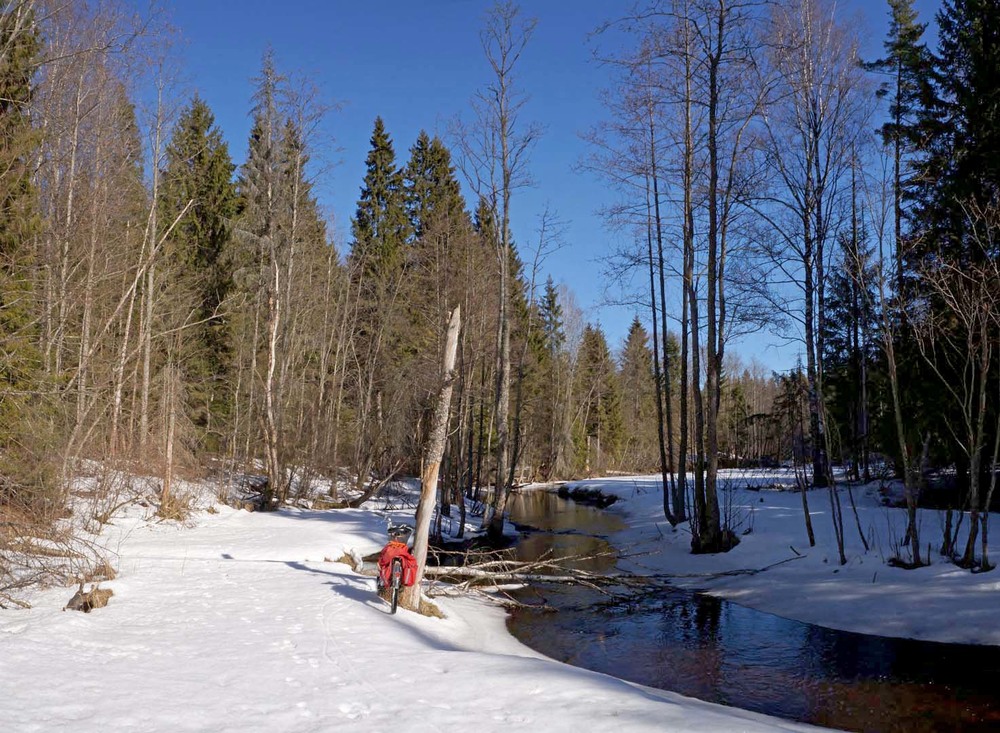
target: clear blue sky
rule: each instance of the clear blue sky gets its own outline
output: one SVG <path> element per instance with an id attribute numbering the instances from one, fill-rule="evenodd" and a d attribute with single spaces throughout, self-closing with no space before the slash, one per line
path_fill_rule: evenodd
<path id="1" fill-rule="evenodd" d="M 274 49 L 278 70 L 308 75 L 327 100 L 343 106 L 331 114 L 320 139 L 321 153 L 332 165 L 318 180 L 319 200 L 334 214 L 340 244 L 344 247 L 361 183 L 374 117 L 382 115 L 402 164 L 420 129 L 446 137 L 448 123 L 456 114 L 468 115 L 469 99 L 490 78 L 477 35 L 490 2 L 481 0 L 293 0 L 279 4 L 269 0 L 177 0 L 168 4 L 169 18 L 182 37 L 183 70 L 191 90 L 199 93 L 213 110 L 237 163 L 245 157 L 252 83 L 267 45 Z M 530 167 L 537 186 L 519 193 L 514 203 L 514 234 L 520 243 L 534 243 L 539 214 L 547 204 L 566 224 L 565 247 L 548 257 L 542 272 L 572 288 L 589 321 L 601 322 L 613 347 L 619 346 L 634 312 L 630 308 L 606 306 L 601 259 L 614 247 L 616 235 L 607 231 L 597 211 L 610 201 L 603 182 L 573 169 L 588 150 L 580 135 L 605 116 L 597 95 L 608 83 L 608 71 L 592 60 L 594 45 L 587 37 L 600 23 L 621 13 L 631 4 L 614 0 L 524 0 L 522 12 L 538 19 L 537 30 L 520 66 L 520 87 L 531 97 L 523 117 L 541 123 L 546 131 L 531 157 Z M 788 369 L 796 359 L 797 347 L 774 348 L 779 340 L 760 333 L 731 348 L 747 358 L 753 356 L 772 369 Z M 868 57 L 880 54 L 887 16 L 885 0 L 841 0 L 844 14 L 860 14 L 869 31 Z M 938 0 L 917 0 L 922 20 L 932 22 Z"/>

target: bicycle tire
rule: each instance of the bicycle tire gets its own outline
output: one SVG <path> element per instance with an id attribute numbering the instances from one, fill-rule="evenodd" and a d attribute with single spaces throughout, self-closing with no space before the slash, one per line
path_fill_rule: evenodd
<path id="1" fill-rule="evenodd" d="M 391 571 L 390 613 L 395 614 L 397 610 L 403 571 L 402 562 L 398 557 L 393 559 Z"/>

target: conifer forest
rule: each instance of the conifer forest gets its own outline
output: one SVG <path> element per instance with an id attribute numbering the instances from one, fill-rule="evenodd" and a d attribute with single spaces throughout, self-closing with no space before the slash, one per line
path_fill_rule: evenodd
<path id="1" fill-rule="evenodd" d="M 174 31 L 158 12 L 115 0 L 0 0 L 0 601 L 27 577 L 12 564 L 25 533 L 45 537 L 67 512 L 71 476 L 95 470 L 112 506 L 121 472 L 155 476 L 159 514 L 168 518 L 185 512 L 172 490 L 178 481 L 206 475 L 241 483 L 263 510 L 296 503 L 321 478 L 332 479 L 328 507 L 358 506 L 398 476 L 420 476 L 443 382 L 453 388 L 440 468 L 439 513 L 467 516 L 499 534 L 508 493 L 518 484 L 617 474 L 661 474 L 664 516 L 672 525 L 690 521 L 693 553 L 723 552 L 738 543 L 718 487 L 720 469 L 792 466 L 806 498 L 831 504 L 841 536 L 850 529 L 849 482 L 900 477 L 911 519 L 900 561 L 923 565 L 931 544 L 964 568 L 988 569 L 986 512 L 994 501 L 1000 436 L 1000 7 L 998 0 L 942 0 L 935 16 L 919 16 L 912 0 L 887 0 L 888 31 L 877 58 L 861 54 L 861 26 L 831 0 L 652 0 L 608 4 L 606 22 L 587 40 L 614 83 L 602 90 L 604 121 L 586 130 L 544 130 L 532 121 L 530 98 L 547 90 L 524 87 L 518 70 L 536 42 L 530 4 L 497 3 L 480 25 L 482 83 L 440 128 L 403 141 L 375 117 L 353 215 L 340 236 L 315 191 L 329 167 L 319 161 L 318 123 L 333 111 L 309 79 L 284 68 L 280 56 L 262 47 L 247 108 L 253 126 L 241 150 L 230 149 L 207 101 L 173 83 Z M 609 245 L 597 268 L 635 312 L 625 339 L 617 343 L 577 305 L 572 287 L 545 270 L 546 253 L 565 246 L 557 212 L 538 220 L 531 241 L 512 235 L 537 146 L 559 135 L 582 135 L 588 147 L 577 174 L 602 180 Z M 791 370 L 776 372 L 740 355 L 740 340 L 765 331 L 794 344 L 803 359 Z M 449 321 L 456 307 L 462 314 L 454 370 L 441 368 Z M 923 505 L 948 510 L 942 531 L 911 520 Z M 960 547 L 953 542 L 963 518 L 971 530 Z"/>

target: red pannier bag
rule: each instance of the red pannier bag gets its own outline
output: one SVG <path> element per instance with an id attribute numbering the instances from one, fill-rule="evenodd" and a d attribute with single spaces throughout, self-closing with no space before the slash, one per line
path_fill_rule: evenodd
<path id="1" fill-rule="evenodd" d="M 402 583 L 405 587 L 413 585 L 416 579 L 417 562 L 406 544 L 402 542 L 391 541 L 383 548 L 378 561 L 379 574 L 382 586 L 387 587 L 391 584 L 391 571 L 392 561 L 397 557 L 401 558 L 403 568 Z"/>

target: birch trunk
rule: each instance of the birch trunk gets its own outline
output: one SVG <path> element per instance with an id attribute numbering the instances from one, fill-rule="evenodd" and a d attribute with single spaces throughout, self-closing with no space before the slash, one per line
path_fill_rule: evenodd
<path id="1" fill-rule="evenodd" d="M 454 384 L 458 339 L 461 321 L 461 308 L 457 305 L 451 315 L 446 338 L 443 363 L 443 381 L 424 451 L 420 498 L 417 510 L 414 544 L 414 555 L 417 561 L 417 570 L 415 583 L 405 590 L 401 599 L 402 607 L 417 611 L 420 605 L 420 585 L 423 578 L 429 543 L 429 532 L 432 519 L 441 463 L 447 441 L 450 406 Z"/>

